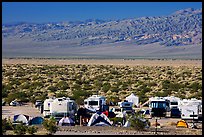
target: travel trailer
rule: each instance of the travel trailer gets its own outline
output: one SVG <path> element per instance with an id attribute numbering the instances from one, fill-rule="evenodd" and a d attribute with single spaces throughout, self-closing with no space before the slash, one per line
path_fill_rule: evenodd
<path id="1" fill-rule="evenodd" d="M 50 116 L 51 115 L 50 112 L 50 105 L 53 101 L 55 98 L 53 97 L 46 99 L 43 104 L 43 115 L 45 118 Z"/>
<path id="2" fill-rule="evenodd" d="M 120 107 L 122 112 L 125 111 L 128 113 L 132 113 L 133 111 L 133 107 L 132 109 L 133 105 L 133 102 L 123 101 L 125 102 L 118 102 L 119 107 Z"/>
<path id="3" fill-rule="evenodd" d="M 181 100 L 180 98 L 172 96 L 167 96 L 169 97 L 164 97 L 164 98 L 169 100 L 170 102 L 170 109 L 174 108 L 178 108 L 179 105 Z"/>
<path id="4" fill-rule="evenodd" d="M 74 116 L 77 111 L 77 105 L 74 100 L 69 99 L 71 98 L 61 97 L 63 98 L 58 98 L 54 99 L 50 105 L 50 115 L 54 117 L 57 120 L 59 120 L 63 117 L 68 116 L 74 119 Z"/>
<path id="5" fill-rule="evenodd" d="M 105 110 L 106 105 L 106 101 L 105 97 L 97 95 L 92 95 L 92 96 L 84 100 L 84 107 L 90 111 L 92 112 L 101 111 L 101 112 Z"/>
<path id="6" fill-rule="evenodd" d="M 118 106 L 114 107 L 113 106 L 110 110 L 110 112 L 114 112 L 116 116 L 117 117 L 123 117 L 123 114 L 126 113 L 128 114 L 134 112 L 133 108 L 131 107 L 133 107 L 133 103 L 131 102 L 126 101 L 122 102 L 118 102 Z"/>
<path id="7" fill-rule="evenodd" d="M 179 106 L 179 107 L 181 111 L 181 119 L 196 120 L 202 119 L 202 101 L 200 100 L 198 100 L 194 98 L 190 99 L 186 99 L 182 100 Z"/>
<path id="8" fill-rule="evenodd" d="M 177 97 L 171 96 L 167 96 L 169 97 L 164 97 L 164 98 L 169 100 L 170 102 L 170 117 L 181 117 L 181 113 L 179 109 L 179 106 L 181 99 Z"/>
<path id="9" fill-rule="evenodd" d="M 150 98 L 149 99 L 149 105 L 150 113 L 151 117 L 165 117 L 167 116 L 167 112 L 170 112 L 170 102 L 169 100 L 164 98 L 165 97 L 152 97 Z"/>

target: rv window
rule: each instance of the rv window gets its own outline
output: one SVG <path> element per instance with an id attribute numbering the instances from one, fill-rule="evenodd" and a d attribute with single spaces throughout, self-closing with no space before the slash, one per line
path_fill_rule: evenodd
<path id="1" fill-rule="evenodd" d="M 98 101 L 89 101 L 89 105 L 98 105 Z"/>
<path id="2" fill-rule="evenodd" d="M 178 102 L 171 102 L 171 105 L 178 105 Z"/>
<path id="3" fill-rule="evenodd" d="M 124 104 L 124 106 L 130 106 L 130 104 Z"/>
<path id="4" fill-rule="evenodd" d="M 162 102 L 154 101 L 156 102 L 152 102 L 151 105 L 152 108 L 162 108 L 166 107 L 166 102 Z"/>

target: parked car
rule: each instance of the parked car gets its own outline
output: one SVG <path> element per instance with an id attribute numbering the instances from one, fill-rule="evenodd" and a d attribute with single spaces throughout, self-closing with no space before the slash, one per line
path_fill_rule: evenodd
<path id="1" fill-rule="evenodd" d="M 18 102 L 14 100 L 15 101 L 11 101 L 9 105 L 12 106 L 18 106 L 22 105 Z"/>

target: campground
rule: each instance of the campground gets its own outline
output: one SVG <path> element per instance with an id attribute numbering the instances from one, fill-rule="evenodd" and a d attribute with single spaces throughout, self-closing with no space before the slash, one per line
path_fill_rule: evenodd
<path id="1" fill-rule="evenodd" d="M 152 126 L 144 131 L 137 131 L 128 127 L 110 127 L 90 126 L 92 127 L 85 126 L 81 126 L 77 125 L 73 126 L 59 126 L 59 130 L 54 134 L 57 135 L 154 135 L 155 133 L 155 126 L 152 124 L 156 122 L 154 118 L 150 119 L 149 120 L 153 126 Z M 190 128 L 192 124 L 193 123 L 187 123 L 189 124 L 189 128 L 176 128 L 176 123 L 181 119 L 179 118 L 161 118 L 163 119 L 158 119 L 158 123 L 160 123 L 160 127 L 157 130 L 157 134 L 164 135 L 202 135 L 202 124 L 197 124 L 198 128 L 199 129 L 194 129 Z M 44 117 L 43 116 L 38 109 L 34 107 L 31 103 L 27 103 L 21 106 L 2 106 L 2 118 L 9 118 L 10 116 L 11 120 L 13 120 L 13 116 L 17 114 L 24 114 L 30 116 L 30 118 L 38 116 Z M 42 129 L 40 124 L 39 129 L 39 131 L 35 134 L 40 135 L 44 135 L 46 134 L 46 130 Z M 14 133 L 8 132 L 8 134 L 12 134 Z"/>

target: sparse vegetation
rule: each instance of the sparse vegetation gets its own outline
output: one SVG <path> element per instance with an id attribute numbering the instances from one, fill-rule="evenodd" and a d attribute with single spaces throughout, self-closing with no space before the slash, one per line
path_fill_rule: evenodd
<path id="1" fill-rule="evenodd" d="M 56 132 L 58 128 L 56 124 L 56 120 L 52 117 L 48 119 L 45 119 L 43 122 L 43 126 L 49 133 L 47 134 L 51 135 Z"/>
<path id="2" fill-rule="evenodd" d="M 76 99 L 78 104 L 82 103 L 83 99 L 92 94 L 100 94 L 105 96 L 110 101 L 121 101 L 132 92 L 140 97 L 140 101 L 143 103 L 151 96 L 163 96 L 174 95 L 183 98 L 195 97 L 198 99 L 202 98 L 202 67 L 193 67 L 181 66 L 177 67 L 167 66 L 136 66 L 132 67 L 128 66 L 100 65 L 84 65 L 80 64 L 74 65 L 33 65 L 21 64 L 23 65 L 15 64 L 4 64 L 2 67 L 2 96 L 8 104 L 15 99 L 22 101 L 30 101 L 34 102 L 38 99 L 43 100 L 51 93 L 56 95 L 57 97 L 66 96 Z"/>
<path id="3" fill-rule="evenodd" d="M 17 135 L 22 135 L 26 134 L 27 129 L 28 127 L 24 125 L 22 123 L 20 124 L 15 125 L 14 129 L 14 133 Z"/>

